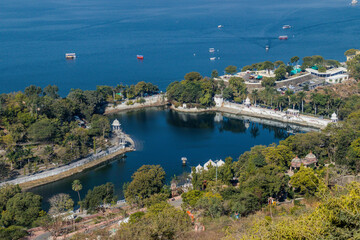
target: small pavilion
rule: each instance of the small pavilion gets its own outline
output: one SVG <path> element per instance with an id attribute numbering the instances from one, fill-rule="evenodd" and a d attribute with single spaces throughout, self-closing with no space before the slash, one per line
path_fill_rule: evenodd
<path id="1" fill-rule="evenodd" d="M 117 131 L 121 131 L 121 125 L 118 119 L 115 119 L 112 124 L 111 127 L 112 127 L 112 131 L 115 131 L 113 132 Z"/>
<path id="2" fill-rule="evenodd" d="M 306 167 L 312 164 L 314 164 L 316 165 L 318 161 L 316 156 L 310 151 L 311 152 L 304 157 L 306 158 L 301 159 L 297 156 L 293 159 L 292 159 L 291 163 L 290 170 L 298 168 L 300 168 L 301 165 L 304 165 Z"/>
<path id="3" fill-rule="evenodd" d="M 249 107 L 251 104 L 251 102 L 248 96 L 245 101 L 245 105 Z"/>
<path id="4" fill-rule="evenodd" d="M 338 118 L 336 113 L 334 112 L 331 116 L 331 122 L 335 123 L 338 122 Z"/>

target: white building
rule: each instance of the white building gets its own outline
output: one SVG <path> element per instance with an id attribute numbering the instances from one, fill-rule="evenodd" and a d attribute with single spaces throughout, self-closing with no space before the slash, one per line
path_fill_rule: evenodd
<path id="1" fill-rule="evenodd" d="M 311 73 L 313 75 L 324 78 L 330 77 L 338 75 L 346 74 L 347 73 L 347 69 L 343 67 L 338 67 L 340 68 L 334 68 L 326 70 L 326 72 L 319 72 L 318 70 L 310 68 L 307 68 L 306 71 L 307 72 Z"/>
<path id="2" fill-rule="evenodd" d="M 121 131 L 121 125 L 119 121 L 117 120 L 119 119 L 115 119 L 112 124 L 111 127 L 112 127 L 112 131 Z"/>
<path id="3" fill-rule="evenodd" d="M 204 170 L 206 170 L 207 172 L 208 168 L 209 166 L 210 168 L 210 165 L 215 167 L 217 165 L 210 159 L 209 161 L 204 164 Z"/>
<path id="4" fill-rule="evenodd" d="M 252 105 L 251 104 L 251 102 L 248 96 L 245 101 L 245 105 L 248 106 Z"/>
<path id="5" fill-rule="evenodd" d="M 338 74 L 340 75 L 336 75 L 328 77 L 325 78 L 325 81 L 332 84 L 340 83 L 344 81 L 347 81 L 349 79 L 349 75 L 347 74 Z"/>
<path id="6" fill-rule="evenodd" d="M 337 114 L 334 112 L 331 116 L 331 122 L 336 123 L 338 120 Z"/>
<path id="7" fill-rule="evenodd" d="M 221 95 L 218 94 L 214 96 L 214 100 L 216 105 L 216 107 L 222 107 L 224 100 L 222 96 L 223 95 Z"/>
<path id="8" fill-rule="evenodd" d="M 203 167 L 199 164 L 195 169 L 196 173 L 200 173 L 203 169 Z"/>

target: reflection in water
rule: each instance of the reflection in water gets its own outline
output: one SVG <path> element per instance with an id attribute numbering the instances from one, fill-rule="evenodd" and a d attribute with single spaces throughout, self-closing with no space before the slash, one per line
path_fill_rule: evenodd
<path id="1" fill-rule="evenodd" d="M 176 127 L 196 128 L 205 129 L 214 129 L 214 118 L 215 114 L 211 113 L 199 113 L 201 114 L 177 112 L 172 110 L 169 110 L 166 116 L 167 122 L 172 125 Z"/>
<path id="2" fill-rule="evenodd" d="M 251 126 L 250 132 L 252 137 L 255 138 L 260 135 L 260 130 L 257 123 L 252 123 Z"/>
<path id="3" fill-rule="evenodd" d="M 46 210 L 48 206 L 48 199 L 55 194 L 62 193 L 70 194 L 73 199 L 77 198 L 76 192 L 72 191 L 71 184 L 73 180 L 78 179 L 83 183 L 83 189 L 80 194 L 83 198 L 87 191 L 95 186 L 110 182 L 114 183 L 117 197 L 122 200 L 123 196 L 122 186 L 126 182 L 131 181 L 131 175 L 143 164 L 159 164 L 164 168 L 168 179 L 172 176 L 181 174 L 186 171 L 190 171 L 189 167 L 204 163 L 211 159 L 224 159 L 229 156 L 235 159 L 256 145 L 267 145 L 278 142 L 288 136 L 290 131 L 303 131 L 302 128 L 278 122 L 241 116 L 237 115 L 208 113 L 198 114 L 181 113 L 162 108 L 152 108 L 144 110 L 131 111 L 109 116 L 110 120 L 117 118 L 120 122 L 125 132 L 135 140 L 136 146 L 136 152 L 126 153 L 127 159 L 113 162 L 75 175 L 68 178 L 30 190 L 43 196 Z M 188 166 L 184 168 L 180 162 L 181 157 L 188 157 Z"/>

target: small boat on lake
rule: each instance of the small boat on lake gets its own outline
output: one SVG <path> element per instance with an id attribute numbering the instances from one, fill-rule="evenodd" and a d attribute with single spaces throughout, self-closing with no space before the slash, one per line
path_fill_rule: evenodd
<path id="1" fill-rule="evenodd" d="M 286 35 L 282 35 L 284 36 L 279 36 L 279 40 L 288 40 L 288 36 Z"/>
<path id="2" fill-rule="evenodd" d="M 283 25 L 283 27 L 281 28 L 286 29 L 290 29 L 291 27 L 291 25 Z"/>
<path id="3" fill-rule="evenodd" d="M 218 28 L 223 28 L 223 25 L 218 25 Z"/>
<path id="4" fill-rule="evenodd" d="M 352 6 L 354 6 L 359 2 L 356 0 L 352 0 L 351 3 Z"/>
<path id="5" fill-rule="evenodd" d="M 65 55 L 66 59 L 75 59 L 76 58 L 76 54 L 74 53 L 66 53 Z"/>
<path id="6" fill-rule="evenodd" d="M 210 59 L 211 61 L 215 61 L 216 59 L 216 57 L 211 57 Z"/>
<path id="7" fill-rule="evenodd" d="M 144 56 L 142 55 L 137 55 L 137 59 L 139 60 L 143 60 L 144 58 Z"/>
<path id="8" fill-rule="evenodd" d="M 215 49 L 213 48 L 209 48 L 209 52 L 211 53 L 215 52 Z"/>
<path id="9" fill-rule="evenodd" d="M 269 50 L 269 45 L 266 45 L 265 49 L 267 53 Z"/>

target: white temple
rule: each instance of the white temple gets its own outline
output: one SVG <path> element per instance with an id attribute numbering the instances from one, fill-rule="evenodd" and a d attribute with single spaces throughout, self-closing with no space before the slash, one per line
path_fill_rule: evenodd
<path id="1" fill-rule="evenodd" d="M 331 116 L 331 122 L 336 123 L 338 120 L 337 114 L 334 112 Z"/>
<path id="2" fill-rule="evenodd" d="M 245 101 L 245 105 L 250 106 L 251 104 L 251 102 L 248 96 Z"/>
<path id="3" fill-rule="evenodd" d="M 225 163 L 224 161 L 220 159 L 221 160 L 216 160 L 215 162 L 210 159 L 210 160 L 205 163 L 204 166 L 204 167 L 199 164 L 195 169 L 195 172 L 198 173 L 199 173 L 204 170 L 207 171 L 208 171 L 209 167 L 211 166 L 216 167 L 220 167 L 224 165 Z"/>
<path id="4" fill-rule="evenodd" d="M 111 127 L 112 127 L 112 131 L 121 131 L 121 125 L 118 119 L 115 119 L 112 124 Z"/>

